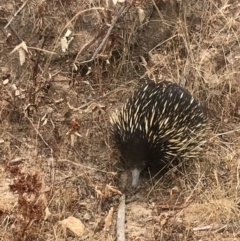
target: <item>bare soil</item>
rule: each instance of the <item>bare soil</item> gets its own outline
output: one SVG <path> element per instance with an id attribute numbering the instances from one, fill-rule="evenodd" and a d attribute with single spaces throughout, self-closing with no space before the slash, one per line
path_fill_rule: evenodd
<path id="1" fill-rule="evenodd" d="M 23 1 L 1 0 L 0 7 L 0 219 L 0 240 L 116 240 L 116 216 L 121 195 L 126 193 L 126 239 L 135 241 L 168 240 L 240 240 L 240 190 L 239 177 L 240 147 L 240 5 L 238 1 L 218 0 L 187 1 L 167 0 L 127 1 L 114 5 L 115 1 L 87 0 L 49 0 Z M 151 179 L 147 173 L 142 173 L 138 191 L 132 192 L 129 188 L 129 172 L 119 160 L 119 156 L 112 144 L 109 131 L 109 116 L 114 109 L 120 107 L 137 87 L 148 80 L 171 80 L 184 86 L 198 99 L 207 111 L 211 127 L 208 142 L 200 159 L 191 160 L 186 167 L 177 168 L 160 178 Z M 112 30 L 108 36 L 108 30 L 112 26 Z M 70 30 L 70 36 L 64 36 Z"/>

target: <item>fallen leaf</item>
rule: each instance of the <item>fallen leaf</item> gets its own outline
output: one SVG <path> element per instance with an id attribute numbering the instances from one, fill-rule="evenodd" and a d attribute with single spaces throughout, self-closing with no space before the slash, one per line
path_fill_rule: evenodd
<path id="1" fill-rule="evenodd" d="M 25 63 L 26 53 L 29 53 L 26 43 L 24 41 L 22 42 L 13 49 L 10 54 L 15 53 L 13 52 L 17 51 L 19 52 L 20 64 L 21 65 L 23 65 L 24 61 Z"/>
<path id="2" fill-rule="evenodd" d="M 110 189 L 113 193 L 122 195 L 121 191 L 120 191 L 114 187 L 110 185 L 107 184 L 108 189 Z"/>
<path id="3" fill-rule="evenodd" d="M 111 223 L 113 215 L 113 210 L 114 210 L 112 206 L 111 209 L 110 208 L 109 212 L 104 221 L 105 221 L 104 229 L 106 232 L 109 228 L 112 222 Z"/>
<path id="4" fill-rule="evenodd" d="M 85 228 L 84 224 L 81 222 L 82 221 L 72 216 L 71 216 L 69 217 L 68 218 L 58 222 L 62 227 L 64 230 L 68 229 L 76 235 L 78 236 L 82 236 L 85 230 Z"/>
<path id="5" fill-rule="evenodd" d="M 142 23 L 144 20 L 146 16 L 144 10 L 142 8 L 138 8 L 138 14 L 140 23 Z"/>
<path id="6" fill-rule="evenodd" d="M 118 2 L 121 3 L 125 2 L 125 0 L 112 0 L 112 1 L 115 6 Z"/>
<path id="7" fill-rule="evenodd" d="M 72 32 L 72 31 L 68 29 L 64 36 L 64 37 L 61 38 L 61 44 L 62 52 L 66 52 L 68 49 L 70 42 L 75 38 L 71 37 L 70 36 Z"/>
<path id="8" fill-rule="evenodd" d="M 45 215 L 44 220 L 47 220 L 51 215 L 51 211 L 50 213 L 48 206 L 45 210 Z"/>
<path id="9" fill-rule="evenodd" d="M 7 85 L 9 83 L 9 79 L 5 79 L 3 82 L 3 85 Z"/>

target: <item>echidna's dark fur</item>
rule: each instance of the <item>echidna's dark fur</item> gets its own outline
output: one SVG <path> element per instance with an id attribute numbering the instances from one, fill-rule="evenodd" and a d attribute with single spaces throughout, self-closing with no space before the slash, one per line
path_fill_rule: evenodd
<path id="1" fill-rule="evenodd" d="M 159 170 L 169 167 L 176 160 L 183 157 L 189 158 L 197 155 L 201 149 L 202 145 L 205 141 L 204 134 L 205 128 L 207 124 L 207 119 L 202 109 L 197 101 L 193 98 L 189 92 L 173 82 L 163 81 L 159 83 L 152 83 L 146 84 L 139 89 L 135 91 L 133 95 L 122 108 L 122 110 L 114 112 L 110 119 L 111 123 L 111 130 L 113 139 L 123 158 L 132 170 L 136 170 L 139 172 L 147 166 L 151 165 L 155 167 Z M 137 182 L 136 179 L 132 185 L 135 186 Z M 139 173 L 136 178 L 138 179 Z"/>

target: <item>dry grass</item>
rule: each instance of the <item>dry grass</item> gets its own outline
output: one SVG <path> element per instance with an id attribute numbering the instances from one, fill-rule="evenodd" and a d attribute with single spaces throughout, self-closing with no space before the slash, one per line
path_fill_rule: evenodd
<path id="1" fill-rule="evenodd" d="M 120 4 L 114 6 L 111 1 L 72 0 L 68 1 L 29 1 L 22 10 L 12 21 L 9 28 L 4 29 L 14 12 L 21 7 L 22 1 L 3 1 L 0 11 L 0 71 L 1 77 L 0 92 L 0 240 L 7 240 L 61 240 L 115 240 L 115 220 L 120 192 L 125 192 L 124 170 L 118 162 L 118 158 L 112 149 L 109 137 L 109 115 L 114 108 L 119 107 L 137 86 L 149 78 L 156 80 L 163 78 L 172 80 L 185 86 L 207 108 L 212 128 L 208 144 L 200 160 L 195 160 L 183 173 L 171 172 L 165 176 L 154 186 L 148 178 L 141 177 L 142 187 L 127 205 L 127 216 L 126 231 L 129 240 L 236 240 L 240 239 L 239 220 L 239 208 L 240 122 L 239 71 L 240 61 L 240 21 L 239 17 L 240 7 L 237 1 L 211 0 L 195 1 L 162 1 L 158 0 L 134 1 L 126 7 L 126 12 L 117 22 L 99 55 L 94 61 L 89 61 L 105 37 L 109 27 L 121 8 Z M 61 226 L 61 222 L 72 215 L 85 224 L 80 237 Z M 9 53 L 24 40 L 29 51 L 26 55 L 25 63 L 20 66 L 18 51 Z M 60 42 L 67 29 L 71 29 L 73 38 L 66 53 L 62 53 Z M 111 206 L 115 212 L 111 217 Z"/>

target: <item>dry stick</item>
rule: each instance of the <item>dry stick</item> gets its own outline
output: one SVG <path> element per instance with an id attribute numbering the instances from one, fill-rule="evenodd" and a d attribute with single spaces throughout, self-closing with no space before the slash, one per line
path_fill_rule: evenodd
<path id="1" fill-rule="evenodd" d="M 8 27 L 13 20 L 20 12 L 25 6 L 29 0 L 26 0 L 23 4 L 17 11 L 18 12 L 15 12 L 13 16 L 4 28 L 5 29 Z"/>
<path id="2" fill-rule="evenodd" d="M 199 231 L 214 230 L 218 230 L 218 231 L 223 229 L 227 227 L 228 225 L 213 224 L 210 225 L 209 225 L 202 227 L 198 227 L 191 229 L 194 231 Z"/>
<path id="3" fill-rule="evenodd" d="M 114 20 L 113 21 L 110 27 L 107 32 L 106 36 L 103 39 L 101 43 L 97 49 L 95 51 L 91 59 L 78 63 L 80 64 L 87 63 L 93 61 L 96 57 L 97 55 L 103 47 L 111 32 L 115 25 L 117 21 L 121 16 L 124 12 L 126 12 L 129 7 L 126 7 L 126 4 L 123 4 Z M 88 43 L 85 44 L 81 49 L 77 55 L 74 62 L 75 63 L 78 56 L 85 50 L 95 42 L 101 35 L 101 30 L 100 33 L 93 39 Z"/>
<path id="4" fill-rule="evenodd" d="M 117 215 L 117 241 L 125 241 L 125 195 L 122 195 L 120 198 L 120 202 Z"/>
<path id="5" fill-rule="evenodd" d="M 162 22 L 164 19 L 163 14 L 161 12 L 155 2 L 155 0 L 152 0 L 153 5 L 158 13 L 159 16 Z"/>
<path id="6" fill-rule="evenodd" d="M 238 192 L 240 180 L 239 175 L 240 166 L 240 162 L 238 159 L 237 172 L 237 184 L 235 190 L 236 188 L 236 192 Z"/>
<path id="7" fill-rule="evenodd" d="M 98 36 L 96 36 L 91 40 L 85 44 L 83 46 L 80 50 L 75 58 L 74 62 L 73 63 L 74 66 L 78 58 L 83 52 L 84 51 L 88 49 L 92 44 L 106 32 L 106 30 L 102 28 L 97 35 Z M 92 57 L 90 60 L 84 61 L 79 64 L 81 64 L 85 63 L 90 62 L 92 61 Z"/>
<path id="8" fill-rule="evenodd" d="M 16 30 L 10 25 L 9 27 L 12 32 L 16 35 L 19 40 L 19 41 L 23 42 L 23 40 L 18 34 Z"/>
<path id="9" fill-rule="evenodd" d="M 106 35 L 103 40 L 99 46 L 95 51 L 93 55 L 92 60 L 94 60 L 95 59 L 97 55 L 103 47 L 110 34 L 116 23 L 119 18 L 120 18 L 124 11 L 126 11 L 127 7 L 126 8 L 126 4 L 123 4 L 114 20 L 113 21 Z"/>

